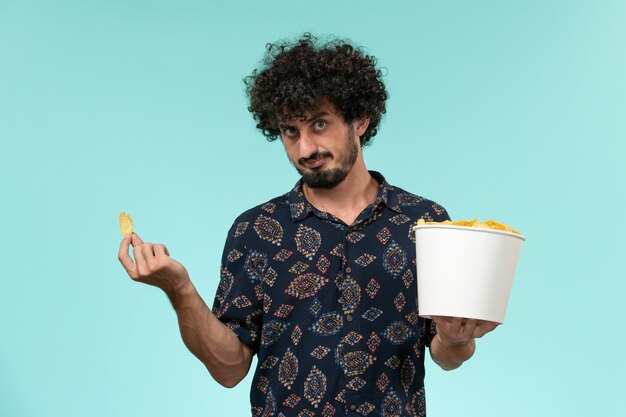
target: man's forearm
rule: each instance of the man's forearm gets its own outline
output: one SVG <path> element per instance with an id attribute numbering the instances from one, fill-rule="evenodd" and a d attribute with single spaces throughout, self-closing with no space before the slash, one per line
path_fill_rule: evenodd
<path id="1" fill-rule="evenodd" d="M 469 342 L 463 345 L 455 346 L 457 345 L 447 345 L 442 342 L 438 333 L 431 342 L 430 347 L 430 353 L 433 360 L 444 370 L 452 370 L 458 368 L 462 363 L 470 358 L 474 354 L 475 348 L 475 342 L 473 339 Z"/>
<path id="2" fill-rule="evenodd" d="M 168 295 L 177 314 L 181 335 L 186 346 L 206 367 L 214 379 L 223 386 L 233 387 L 245 377 L 249 369 L 252 355 L 250 349 L 244 346 L 234 332 L 218 320 L 202 299 L 190 281 L 184 287 Z"/>

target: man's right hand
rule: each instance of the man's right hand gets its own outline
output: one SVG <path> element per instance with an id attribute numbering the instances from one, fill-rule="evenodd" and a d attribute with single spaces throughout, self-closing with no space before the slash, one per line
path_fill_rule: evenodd
<path id="1" fill-rule="evenodd" d="M 170 257 L 167 248 L 160 244 L 145 243 L 134 233 L 122 239 L 118 257 L 130 277 L 134 280 L 162 288 L 167 294 L 177 314 L 182 338 L 191 352 L 201 360 L 216 381 L 227 387 L 233 387 L 245 377 L 249 370 L 254 353 L 251 348 L 243 344 L 233 331 L 218 320 L 201 298 L 192 283 L 184 266 Z M 135 261 L 129 256 L 129 248 L 132 243 Z"/>
<path id="2" fill-rule="evenodd" d="M 121 243 L 119 250 L 118 258 L 130 277 L 134 280 L 155 286 L 162 289 L 171 297 L 175 293 L 191 283 L 188 273 L 183 265 L 170 257 L 167 248 L 161 244 L 144 243 L 137 234 L 133 233 L 124 238 Z M 129 253 L 129 247 L 132 243 L 133 249 L 134 262 Z"/>

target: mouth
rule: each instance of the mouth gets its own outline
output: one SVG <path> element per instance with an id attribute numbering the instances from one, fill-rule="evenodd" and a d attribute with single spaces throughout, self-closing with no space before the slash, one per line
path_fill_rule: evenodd
<path id="1" fill-rule="evenodd" d="M 308 160 L 303 163 L 304 166 L 310 169 L 314 169 L 320 167 L 326 162 L 327 158 L 325 157 L 316 157 L 318 158 L 310 159 Z"/>
<path id="2" fill-rule="evenodd" d="M 309 157 L 305 159 L 306 158 L 300 158 L 298 162 L 304 167 L 310 169 L 314 169 L 319 168 L 326 163 L 327 160 L 332 158 L 332 154 L 329 152 L 317 152 Z"/>

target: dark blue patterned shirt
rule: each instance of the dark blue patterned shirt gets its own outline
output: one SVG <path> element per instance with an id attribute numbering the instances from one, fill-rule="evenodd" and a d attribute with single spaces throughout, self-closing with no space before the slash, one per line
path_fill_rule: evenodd
<path id="1" fill-rule="evenodd" d="M 421 218 L 431 222 L 449 219 L 445 209 L 434 202 L 389 185 L 379 173 L 371 171 L 371 175 L 381 184 L 375 202 L 363 210 L 350 227 L 331 214 L 317 210 L 305 199 L 299 182 L 291 192 L 245 212 L 237 218 L 228 234 L 221 269 L 221 279 L 212 311 L 259 356 L 250 394 L 253 417 L 370 416 L 425 416 L 424 377 L 424 353 L 436 330 L 431 322 L 418 316 L 413 225 Z"/>

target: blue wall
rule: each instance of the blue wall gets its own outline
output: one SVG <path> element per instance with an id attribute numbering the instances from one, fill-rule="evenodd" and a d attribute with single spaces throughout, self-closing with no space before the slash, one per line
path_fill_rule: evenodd
<path id="1" fill-rule="evenodd" d="M 626 3 L 619 1 L 261 1 L 58 1 L 0 0 L 0 369 L 0 416 L 249 416 L 248 393 L 251 375 L 233 390 L 222 389 L 182 344 L 171 305 L 159 290 L 131 282 L 116 259 L 120 238 L 116 217 L 121 210 L 132 213 L 138 233 L 147 241 L 166 243 L 173 257 L 185 264 L 202 296 L 211 304 L 218 282 L 219 260 L 226 233 L 237 213 L 286 191 L 298 180 L 279 143 L 266 143 L 247 112 L 242 80 L 259 63 L 266 43 L 307 31 L 338 34 L 366 47 L 386 70 L 391 97 L 380 134 L 364 154 L 369 168 L 379 170 L 393 183 L 444 204 L 453 218 L 492 218 L 511 224 L 526 236 L 505 324 L 479 341 L 476 355 L 460 369 L 446 374 L 427 359 L 427 402 L 430 416 L 579 416 L 624 414 L 623 389 L 625 335 L 622 328 L 624 231 L 626 108 Z"/>

